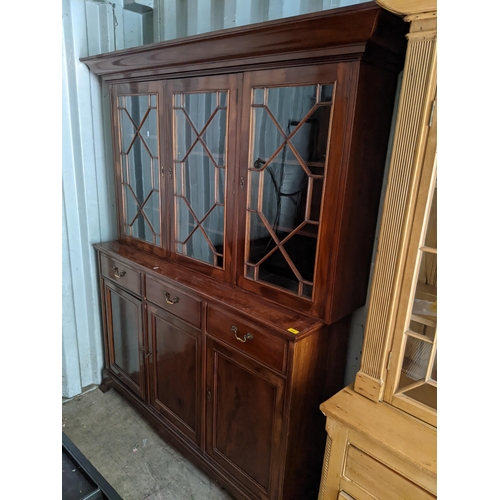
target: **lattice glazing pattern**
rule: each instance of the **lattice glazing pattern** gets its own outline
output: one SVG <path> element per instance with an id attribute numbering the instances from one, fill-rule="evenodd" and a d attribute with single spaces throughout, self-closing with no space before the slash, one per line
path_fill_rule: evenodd
<path id="1" fill-rule="evenodd" d="M 416 282 L 413 293 L 413 300 L 406 330 L 404 336 L 404 353 L 400 375 L 398 388 L 395 394 L 408 396 L 437 410 L 437 229 L 437 181 L 434 176 L 434 182 L 428 205 L 427 213 L 418 253 Z"/>
<path id="2" fill-rule="evenodd" d="M 175 251 L 179 254 L 204 262 L 218 268 L 224 268 L 225 195 L 226 174 L 227 122 L 227 91 L 219 91 L 204 93 L 182 93 L 174 94 L 174 164 L 175 230 Z"/>
<path id="3" fill-rule="evenodd" d="M 120 124 L 120 153 L 122 173 L 122 183 L 124 231 L 126 235 L 151 243 L 156 246 L 161 246 L 160 225 L 160 198 L 159 193 L 157 95 L 152 93 L 145 95 L 133 95 L 119 96 L 118 105 Z"/>
<path id="4" fill-rule="evenodd" d="M 308 299 L 312 299 L 317 244 L 330 123 L 335 84 L 316 84 L 305 86 L 254 88 L 252 99 L 252 138 L 249 161 L 247 216 L 247 236 L 245 264 L 245 278 L 271 284 Z"/>

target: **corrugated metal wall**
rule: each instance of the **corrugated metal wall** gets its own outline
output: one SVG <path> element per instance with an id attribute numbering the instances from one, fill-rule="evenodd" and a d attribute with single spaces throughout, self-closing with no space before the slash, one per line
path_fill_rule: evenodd
<path id="1" fill-rule="evenodd" d="M 100 382 L 103 356 L 96 263 L 92 243 L 116 239 L 115 207 L 109 127 L 109 103 L 107 90 L 79 59 L 86 56 L 199 33 L 360 3 L 367 0 L 147 0 L 137 1 L 63 0 L 63 225 L 63 354 L 63 397 L 72 397 L 82 392 L 87 387 Z M 346 384 L 352 380 L 359 366 L 365 311 L 363 307 L 354 316 L 346 377 Z"/>

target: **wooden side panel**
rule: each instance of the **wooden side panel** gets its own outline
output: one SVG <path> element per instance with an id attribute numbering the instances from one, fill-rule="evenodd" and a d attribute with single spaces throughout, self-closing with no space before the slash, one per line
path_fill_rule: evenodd
<path id="1" fill-rule="evenodd" d="M 410 33 L 399 107 L 383 217 L 380 232 L 378 253 L 374 271 L 360 371 L 356 377 L 355 390 L 376 401 L 381 400 L 387 360 L 388 345 L 391 339 L 394 319 L 393 309 L 399 292 L 402 265 L 401 258 L 408 242 L 407 225 L 415 195 L 415 176 L 422 162 L 424 146 L 428 131 L 428 124 L 436 83 L 436 20 L 413 21 Z M 434 24 L 434 30 L 429 26 L 430 21 Z"/>
<path id="2" fill-rule="evenodd" d="M 291 396 L 288 429 L 289 440 L 286 452 L 283 486 L 283 500 L 290 500 L 317 497 L 321 476 L 323 453 L 327 436 L 324 427 L 324 417 L 318 407 L 325 398 L 337 392 L 342 387 L 345 364 L 349 319 L 347 318 L 337 324 L 327 327 L 299 342 L 295 347 L 293 355 L 293 368 L 289 384 Z"/>

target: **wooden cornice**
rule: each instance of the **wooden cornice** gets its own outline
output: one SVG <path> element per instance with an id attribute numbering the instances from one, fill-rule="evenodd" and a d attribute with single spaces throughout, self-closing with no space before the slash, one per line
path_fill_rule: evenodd
<path id="1" fill-rule="evenodd" d="M 401 69 L 404 59 L 406 26 L 398 21 L 397 17 L 372 2 L 363 4 L 287 18 L 176 39 L 84 58 L 81 59 L 93 73 L 109 81 L 133 77 L 154 78 L 182 73 L 188 66 L 190 71 L 236 71 L 266 64 L 268 59 L 276 63 L 289 61 L 294 62 L 321 57 L 339 58 L 346 57 L 360 57 L 374 52 L 366 49 L 375 47 L 384 54 L 385 59 Z"/>

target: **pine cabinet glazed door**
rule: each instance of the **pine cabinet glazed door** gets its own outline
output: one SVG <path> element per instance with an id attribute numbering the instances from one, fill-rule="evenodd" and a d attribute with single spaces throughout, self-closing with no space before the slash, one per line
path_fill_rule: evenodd
<path id="1" fill-rule="evenodd" d="M 149 362 L 149 380 L 150 402 L 173 426 L 194 443 L 200 445 L 201 399 L 200 383 L 201 379 L 201 332 L 164 310 L 148 304 L 149 346 L 148 356 Z"/>
<path id="2" fill-rule="evenodd" d="M 281 474 L 282 432 L 285 379 L 281 377 L 249 358 L 208 338 L 207 347 L 207 453 L 220 466 L 240 482 L 258 498 L 277 499 Z"/>
<path id="3" fill-rule="evenodd" d="M 107 280 L 103 280 L 103 287 L 105 304 L 108 362 L 108 369 L 118 377 L 121 381 L 141 398 L 145 399 L 144 343 L 143 338 L 143 316 L 141 300 L 135 297 Z"/>

